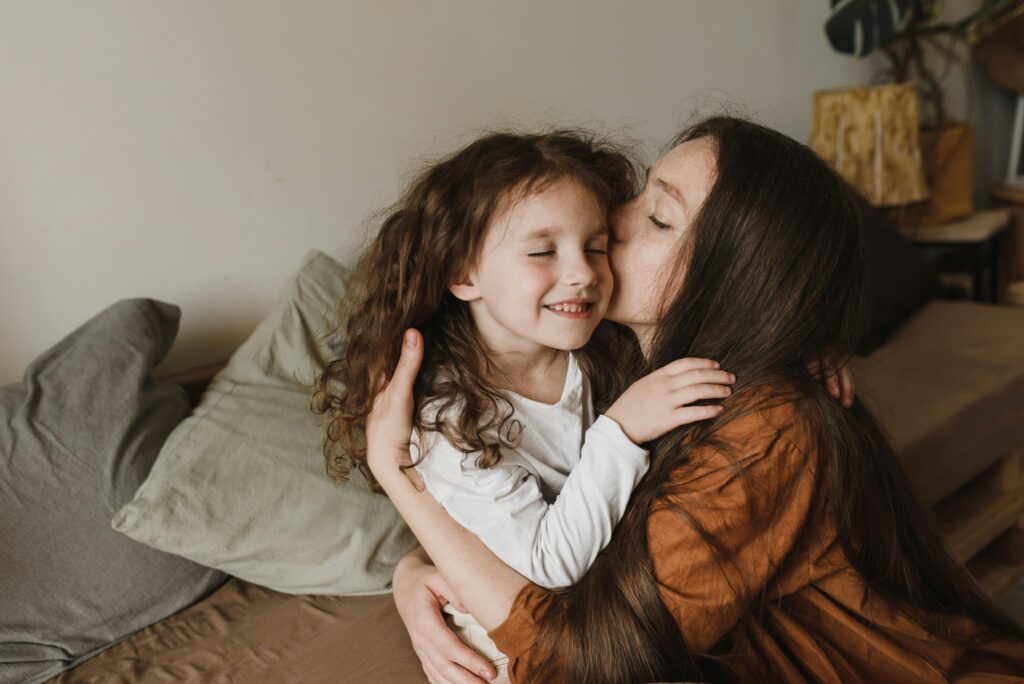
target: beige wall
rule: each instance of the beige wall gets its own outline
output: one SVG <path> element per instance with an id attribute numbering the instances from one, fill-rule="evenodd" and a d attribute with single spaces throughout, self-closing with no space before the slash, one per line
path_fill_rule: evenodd
<path id="1" fill-rule="evenodd" d="M 878 65 L 835 56 L 823 36 L 826 0 L 642 0 L 324 2 L 99 0 L 36 3 L 0 1 L 0 384 L 18 379 L 28 360 L 119 297 L 148 296 L 182 306 L 182 331 L 165 370 L 226 357 L 260 319 L 280 284 L 307 249 L 315 246 L 351 262 L 371 214 L 394 198 L 402 180 L 425 158 L 452 148 L 487 126 L 585 123 L 641 140 L 648 156 L 667 140 L 695 106 L 726 101 L 800 139 L 807 137 L 812 90 L 865 82 Z"/>

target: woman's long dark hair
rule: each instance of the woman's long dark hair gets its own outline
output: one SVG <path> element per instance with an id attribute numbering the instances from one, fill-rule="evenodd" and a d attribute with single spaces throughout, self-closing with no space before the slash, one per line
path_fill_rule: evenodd
<path id="1" fill-rule="evenodd" d="M 686 129 L 672 144 L 704 138 L 715 144 L 716 179 L 684 242 L 679 264 L 685 264 L 685 282 L 664 308 L 648 362 L 648 371 L 685 356 L 714 358 L 739 378 L 721 416 L 698 427 L 682 428 L 660 439 L 653 450 L 650 470 L 635 492 L 613 539 L 583 580 L 559 595 L 545 616 L 526 670 L 537 673 L 557 670 L 566 682 L 604 684 L 730 678 L 730 657 L 748 641 L 743 618 L 710 654 L 691 653 L 657 590 L 647 540 L 647 523 L 652 504 L 666 493 L 672 472 L 687 465 L 693 450 L 714 443 L 717 428 L 765 405 L 749 398 L 767 394 L 758 388 L 785 388 L 785 401 L 794 401 L 801 430 L 810 436 L 820 470 L 814 505 L 833 522 L 844 553 L 867 587 L 939 637 L 961 644 L 978 636 L 956 632 L 965 622 L 947 618 L 965 615 L 993 635 L 1022 633 L 992 604 L 962 566 L 950 556 L 928 515 L 916 504 L 895 455 L 873 418 L 861 404 L 845 410 L 810 375 L 807 364 L 822 357 L 848 358 L 863 327 L 865 284 L 859 213 L 853 192 L 808 147 L 763 126 L 731 117 L 713 117 Z M 731 598 L 752 612 L 764 603 L 764 597 L 738 595 Z M 714 549 L 714 542 L 687 511 L 677 510 Z M 763 509 L 749 519 L 755 525 L 774 516 Z"/>

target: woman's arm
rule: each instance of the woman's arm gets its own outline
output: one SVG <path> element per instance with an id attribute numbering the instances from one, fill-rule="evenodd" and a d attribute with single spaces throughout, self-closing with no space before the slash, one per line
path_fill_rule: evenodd
<path id="1" fill-rule="evenodd" d="M 496 669 L 488 660 L 466 645 L 447 627 L 441 610 L 449 602 L 458 610 L 466 611 L 421 547 L 412 551 L 400 560 L 395 569 L 392 585 L 395 603 L 423 669 L 431 684 L 483 684 L 497 676 Z"/>
<path id="2" fill-rule="evenodd" d="M 491 630 L 504 621 L 517 595 L 527 583 L 525 579 L 498 559 L 477 537 L 454 521 L 418 481 L 414 486 L 415 471 L 401 466 L 411 464 L 408 439 L 412 429 L 411 420 L 413 405 L 412 387 L 423 356 L 423 342 L 418 332 L 410 330 L 406 334 L 400 359 L 392 378 L 375 400 L 373 410 L 367 420 L 367 460 L 372 472 L 462 603 L 485 629 Z"/>

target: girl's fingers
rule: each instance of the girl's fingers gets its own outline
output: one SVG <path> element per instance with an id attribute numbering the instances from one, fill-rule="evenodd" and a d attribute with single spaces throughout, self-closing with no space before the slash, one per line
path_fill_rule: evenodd
<path id="1" fill-rule="evenodd" d="M 718 400 L 723 399 L 731 395 L 732 391 L 727 385 L 715 384 L 697 384 L 687 386 L 672 392 L 669 396 L 672 406 L 677 407 L 688 405 L 703 400 Z"/>
<path id="2" fill-rule="evenodd" d="M 675 427 L 686 425 L 713 418 L 719 415 L 725 408 L 717 404 L 707 406 L 685 406 L 677 409 L 672 413 L 675 420 Z"/>
<path id="3" fill-rule="evenodd" d="M 688 358 L 679 359 L 663 366 L 658 372 L 662 372 L 668 375 L 677 375 L 689 371 L 700 369 L 717 369 L 720 365 L 711 359 L 695 358 Z"/>
<path id="4" fill-rule="evenodd" d="M 701 384 L 715 383 L 723 385 L 733 384 L 736 380 L 735 375 L 726 371 L 710 369 L 701 369 L 699 370 L 692 370 L 672 376 L 668 384 L 670 391 L 675 391 L 686 387 Z"/>

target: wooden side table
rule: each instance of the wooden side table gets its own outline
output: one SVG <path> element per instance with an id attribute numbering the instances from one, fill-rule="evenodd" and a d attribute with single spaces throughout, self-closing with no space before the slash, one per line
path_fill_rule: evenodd
<path id="1" fill-rule="evenodd" d="M 899 226 L 900 232 L 917 246 L 930 250 L 962 250 L 968 252 L 971 265 L 972 292 L 975 300 L 997 302 L 999 294 L 999 235 L 1008 228 L 1011 222 L 1010 212 L 1004 209 L 982 210 L 965 219 L 945 224 L 926 226 Z"/>

